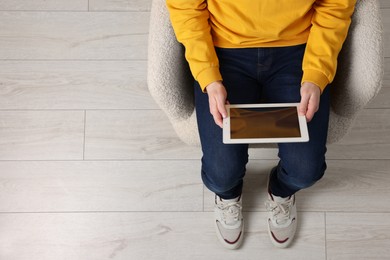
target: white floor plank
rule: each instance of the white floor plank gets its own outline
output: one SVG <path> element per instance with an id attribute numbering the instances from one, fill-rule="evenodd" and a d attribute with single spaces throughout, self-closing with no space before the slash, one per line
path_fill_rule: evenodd
<path id="1" fill-rule="evenodd" d="M 0 10 L 19 10 L 17 11 L 26 10 L 28 11 L 33 10 L 37 10 L 41 11 L 46 10 L 55 10 L 88 11 L 88 0 L 69 0 L 65 1 L 61 0 L 33 0 L 35 1 L 27 0 L 2 0 L 0 3 Z"/>
<path id="2" fill-rule="evenodd" d="M 159 259 L 176 260 L 189 259 L 193 260 L 200 259 L 230 260 L 237 259 L 251 259 L 255 256 L 261 256 L 261 259 L 270 259 L 325 260 L 325 241 L 324 218 L 323 213 L 308 213 L 307 217 L 300 225 L 296 239 L 291 248 L 283 250 L 274 248 L 270 243 L 266 229 L 266 215 L 262 213 L 248 213 L 246 217 L 247 224 L 244 244 L 240 250 L 228 250 L 221 247 L 216 237 L 212 221 L 213 213 L 132 213 L 70 214 L 0 214 L 0 221 L 2 225 L 0 235 L 0 259 L 22 260 L 27 259 L 53 260 L 72 259 L 72 260 L 141 259 L 155 260 Z"/>
<path id="3" fill-rule="evenodd" d="M 89 2 L 90 10 L 95 11 L 149 11 L 151 6 L 152 0 L 89 0 Z"/>
<path id="4" fill-rule="evenodd" d="M 105 211 L 203 211 L 203 185 L 200 178 L 198 161 L 150 161 L 110 162 L 60 162 L 0 162 L 0 212 L 58 212 Z"/>
<path id="5" fill-rule="evenodd" d="M 81 160 L 83 157 L 84 131 L 84 111 L 0 111 L 0 160 Z"/>
<path id="6" fill-rule="evenodd" d="M 390 159 L 390 124 L 389 109 L 364 109 L 359 115 L 353 124 L 350 133 L 347 134 L 346 137 L 336 144 L 330 145 L 328 150 L 327 157 L 330 159 Z"/>
<path id="7" fill-rule="evenodd" d="M 387 0 L 379 0 L 380 2 L 381 9 L 382 8 L 390 8 L 390 2 Z"/>
<path id="8" fill-rule="evenodd" d="M 86 123 L 86 141 L 85 158 L 90 160 L 103 159 L 200 159 L 200 149 L 197 147 L 191 147 L 186 145 L 179 140 L 163 112 L 159 110 L 116 110 L 114 111 L 88 111 Z"/>
<path id="9" fill-rule="evenodd" d="M 352 259 L 360 260 L 364 260 L 368 259 L 373 260 L 378 260 L 389 259 L 390 253 L 390 214 L 385 214 L 381 213 L 377 214 L 361 213 L 327 213 L 326 221 L 327 229 L 327 260 L 348 260 Z"/>
<path id="10" fill-rule="evenodd" d="M 31 12 L 0 12 L 0 59 L 67 59 L 74 59 L 78 60 L 93 59 L 146 59 L 149 17 L 149 12 Z"/>
<path id="11" fill-rule="evenodd" d="M 390 191 L 387 184 L 390 183 L 390 160 L 328 160 L 328 169 L 323 179 L 314 186 L 299 193 L 300 204 L 299 209 L 305 211 L 325 211 L 329 212 L 333 211 L 348 212 L 386 212 L 390 213 L 390 200 L 384 198 L 390 197 Z"/>
<path id="12" fill-rule="evenodd" d="M 147 88 L 146 77 L 146 61 L 22 61 L 0 61 L 0 77 L 1 81 L 0 96 L 0 109 L 158 109 Z"/>

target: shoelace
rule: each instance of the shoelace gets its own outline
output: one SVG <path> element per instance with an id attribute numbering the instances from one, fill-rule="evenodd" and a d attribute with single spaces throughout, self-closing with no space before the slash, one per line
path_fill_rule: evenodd
<path id="1" fill-rule="evenodd" d="M 266 203 L 266 208 L 267 210 L 272 212 L 273 217 L 275 220 L 277 224 L 285 224 L 290 218 L 290 210 L 293 202 L 292 197 L 291 199 L 284 201 L 286 202 L 278 203 L 274 201 L 270 200 L 269 199 Z"/>
<path id="2" fill-rule="evenodd" d="M 240 211 L 242 208 L 242 206 L 237 202 L 231 202 L 229 203 L 223 202 L 218 204 L 218 207 L 221 211 L 222 209 L 222 221 L 223 221 L 227 224 L 234 223 L 239 220 L 240 215 Z"/>

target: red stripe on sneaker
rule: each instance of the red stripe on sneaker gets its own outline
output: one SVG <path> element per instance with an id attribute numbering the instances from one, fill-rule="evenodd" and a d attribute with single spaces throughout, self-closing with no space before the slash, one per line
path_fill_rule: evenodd
<path id="1" fill-rule="evenodd" d="M 271 232 L 272 236 L 275 241 L 281 244 L 282 244 L 288 241 L 289 239 L 290 238 L 283 239 L 285 240 L 280 240 L 277 238 L 276 237 L 272 231 Z"/>
<path id="2" fill-rule="evenodd" d="M 240 232 L 238 237 L 235 241 L 231 241 L 233 242 L 226 240 L 228 239 L 224 239 L 226 243 L 227 242 L 229 244 L 233 244 L 237 243 L 241 236 L 242 232 Z"/>

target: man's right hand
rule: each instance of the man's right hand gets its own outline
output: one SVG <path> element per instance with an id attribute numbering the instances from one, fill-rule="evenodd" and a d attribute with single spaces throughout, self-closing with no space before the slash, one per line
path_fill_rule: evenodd
<path id="1" fill-rule="evenodd" d="M 222 128 L 223 124 L 223 118 L 227 118 L 227 112 L 225 106 L 228 102 L 227 101 L 227 93 L 225 88 L 221 81 L 216 81 L 206 86 L 206 91 L 208 95 L 209 99 L 210 112 L 212 115 L 216 124 Z"/>

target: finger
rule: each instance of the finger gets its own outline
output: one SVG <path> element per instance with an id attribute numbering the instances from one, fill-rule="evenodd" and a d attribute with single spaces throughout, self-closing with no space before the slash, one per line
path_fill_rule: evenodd
<path id="1" fill-rule="evenodd" d="M 222 116 L 219 110 L 217 103 L 214 101 L 212 102 L 210 102 L 210 113 L 212 114 L 215 124 L 216 124 L 222 128 L 222 123 L 223 121 Z"/>
<path id="2" fill-rule="evenodd" d="M 221 116 L 220 115 L 219 113 L 218 115 L 216 115 L 214 116 L 214 120 L 216 124 L 217 125 L 221 128 L 223 128 L 223 120 Z"/>
<path id="3" fill-rule="evenodd" d="M 222 117 L 222 118 L 226 118 L 227 116 L 227 111 L 225 105 L 225 101 L 222 103 L 218 103 L 218 110 L 220 114 Z"/>
<path id="4" fill-rule="evenodd" d="M 312 96 L 310 100 L 309 101 L 308 107 L 306 115 L 307 122 L 310 122 L 314 116 L 316 112 L 317 112 L 319 107 L 318 106 L 318 99 L 317 101 L 316 97 Z"/>
<path id="5" fill-rule="evenodd" d="M 313 108 L 313 106 L 310 106 L 309 104 L 308 109 L 306 113 L 306 118 L 307 122 L 310 122 L 314 116 L 315 112 L 316 112 Z"/>
<path id="6" fill-rule="evenodd" d="M 216 124 L 222 128 L 223 122 L 222 116 L 221 115 L 218 110 L 214 110 L 212 113 L 213 118 L 215 123 Z"/>
<path id="7" fill-rule="evenodd" d="M 306 95 L 302 95 L 300 104 L 299 104 L 298 108 L 298 112 L 300 116 L 306 116 L 306 115 L 308 109 L 309 97 Z"/>

